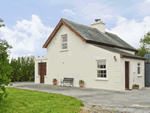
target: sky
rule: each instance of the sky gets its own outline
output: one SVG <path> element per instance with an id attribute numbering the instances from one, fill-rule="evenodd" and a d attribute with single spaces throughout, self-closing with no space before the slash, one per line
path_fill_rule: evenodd
<path id="1" fill-rule="evenodd" d="M 35 55 L 35 57 L 41 56 L 46 56 L 46 48 L 42 47 L 49 36 L 60 20 L 62 18 L 68 19 L 77 23 L 85 25 L 90 26 L 90 24 L 94 22 L 94 19 L 101 19 L 105 23 L 106 27 L 106 31 L 108 31 L 116 34 L 128 43 L 134 47 L 138 49 L 140 46 L 139 40 L 150 30 L 150 0 L 2 0 L 0 8 L 0 16 L 4 21 L 5 27 L 0 28 L 0 38 L 7 40 L 9 44 L 13 47 L 11 50 L 10 58 L 18 58 L 18 56 Z"/>

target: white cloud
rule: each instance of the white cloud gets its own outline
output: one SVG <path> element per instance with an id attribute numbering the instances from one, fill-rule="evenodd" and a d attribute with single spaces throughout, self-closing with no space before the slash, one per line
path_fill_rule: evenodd
<path id="1" fill-rule="evenodd" d="M 91 1 L 87 2 L 85 1 L 81 1 L 79 6 L 77 2 L 76 5 L 77 3 L 76 7 L 78 16 L 85 20 L 89 20 L 92 21 L 97 18 L 100 18 L 101 20 L 107 22 L 105 21 L 109 21 L 115 18 L 119 15 L 119 10 L 118 10 L 112 5 L 108 5 L 107 3 L 101 2 L 96 2 L 92 1 L 91 3 Z"/>
<path id="2" fill-rule="evenodd" d="M 143 38 L 145 33 L 148 33 L 146 32 L 150 31 L 150 16 L 146 16 L 148 17 L 144 17 L 142 22 L 137 22 L 137 21 L 133 19 L 134 20 L 127 20 L 126 18 L 120 17 L 119 18 L 117 22 L 117 26 L 113 28 L 112 28 L 109 30 L 108 29 L 105 31 L 109 31 L 111 32 L 116 34 L 122 38 L 124 40 L 131 45 L 136 48 L 139 48 L 140 46 L 140 38 Z"/>
<path id="3" fill-rule="evenodd" d="M 150 14 L 150 0 L 145 0 L 145 1 L 139 4 L 138 5 L 138 11 L 137 9 L 138 14 L 143 15 L 145 16 Z"/>
<path id="4" fill-rule="evenodd" d="M 145 0 L 145 3 L 149 3 L 150 1 L 150 0 Z"/>
<path id="5" fill-rule="evenodd" d="M 27 20 L 17 21 L 16 25 L 13 26 L 13 29 L 11 29 L 8 27 L 7 26 L 0 29 L 0 34 L 2 38 L 2 39 L 6 39 L 11 46 L 12 44 L 13 49 L 11 49 L 10 59 L 11 58 L 13 57 L 16 58 L 21 54 L 25 54 L 23 53 L 29 54 L 35 52 L 35 48 L 36 49 L 40 48 L 41 50 L 44 43 L 52 31 L 53 29 L 49 27 L 44 26 L 40 19 L 37 15 L 32 15 L 32 19 L 31 20 Z M 40 45 L 40 47 L 37 46 Z M 40 43 L 43 42 L 42 44 Z"/>
<path id="6" fill-rule="evenodd" d="M 73 11 L 68 9 L 64 9 L 63 11 L 62 9 L 62 13 L 64 13 L 68 15 L 75 15 L 75 11 L 74 13 Z"/>

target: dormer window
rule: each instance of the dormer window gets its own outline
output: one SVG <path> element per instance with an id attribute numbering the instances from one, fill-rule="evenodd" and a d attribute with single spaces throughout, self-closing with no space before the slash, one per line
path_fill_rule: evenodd
<path id="1" fill-rule="evenodd" d="M 68 38 L 67 40 L 67 35 L 63 35 L 61 36 L 62 38 L 62 50 L 67 50 L 68 48 L 68 43 L 67 45 Z"/>

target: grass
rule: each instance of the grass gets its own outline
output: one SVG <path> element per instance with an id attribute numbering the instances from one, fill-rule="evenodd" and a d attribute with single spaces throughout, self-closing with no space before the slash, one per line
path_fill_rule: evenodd
<path id="1" fill-rule="evenodd" d="M 73 97 L 61 95 L 62 94 L 56 94 L 43 92 L 28 90 L 24 89 L 20 89 L 9 87 L 7 87 L 7 90 L 9 93 L 8 97 L 4 99 L 0 102 L 0 113 L 77 113 L 79 112 L 76 112 L 80 110 L 80 106 L 84 106 L 84 105 L 81 100 L 79 100 Z"/>

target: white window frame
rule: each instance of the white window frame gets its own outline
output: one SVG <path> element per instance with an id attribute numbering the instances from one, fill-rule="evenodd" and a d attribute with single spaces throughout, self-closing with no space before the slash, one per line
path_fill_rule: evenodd
<path id="1" fill-rule="evenodd" d="M 68 50 L 68 35 L 66 34 L 62 35 L 61 36 L 61 50 Z M 63 36 L 66 36 L 67 37 L 67 41 L 65 42 L 63 42 Z M 67 44 L 67 49 L 63 49 L 63 44 Z"/>
<path id="2" fill-rule="evenodd" d="M 141 75 L 141 68 L 141 63 L 139 62 L 138 61 L 137 66 L 137 75 Z M 138 66 L 140 69 L 140 73 L 138 73 Z M 139 63 L 140 65 L 140 66 L 139 66 L 138 65 Z"/>
<path id="3" fill-rule="evenodd" d="M 103 60 L 95 60 L 97 61 L 96 65 L 97 63 L 96 67 L 97 65 L 97 71 L 104 70 L 106 70 L 106 77 L 98 77 L 98 72 L 96 72 L 96 80 L 108 80 L 107 67 L 107 63 L 106 59 L 101 59 Z M 104 62 L 105 60 L 105 68 L 98 68 L 98 62 L 100 62 L 100 61 Z"/>

